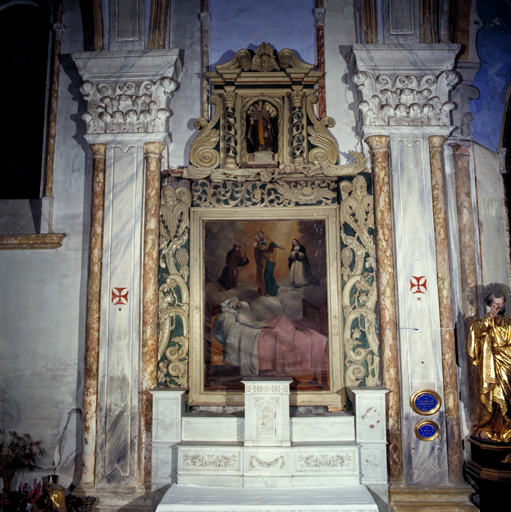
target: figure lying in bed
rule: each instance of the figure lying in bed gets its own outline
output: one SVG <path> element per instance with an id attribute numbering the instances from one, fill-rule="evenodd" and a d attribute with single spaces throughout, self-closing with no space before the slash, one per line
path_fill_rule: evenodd
<path id="1" fill-rule="evenodd" d="M 277 315 L 263 322 L 257 319 L 246 302 L 240 302 L 236 297 L 223 302 L 220 307 L 221 311 L 214 323 L 213 335 L 223 346 L 224 362 L 239 367 L 241 376 L 255 376 L 262 372 L 275 371 L 276 375 L 310 373 L 325 375 L 328 370 L 328 339 L 311 327 L 307 320 L 292 321 L 282 314 Z"/>

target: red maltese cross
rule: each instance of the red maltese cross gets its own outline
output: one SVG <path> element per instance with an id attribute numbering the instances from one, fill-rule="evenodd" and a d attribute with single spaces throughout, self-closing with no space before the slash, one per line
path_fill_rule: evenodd
<path id="1" fill-rule="evenodd" d="M 410 280 L 410 292 L 411 290 L 413 295 L 419 293 L 424 294 L 427 290 L 427 280 L 425 276 L 412 276 Z"/>
<path id="2" fill-rule="evenodd" d="M 117 305 L 124 305 L 128 303 L 128 296 L 129 290 L 125 287 L 121 288 L 113 288 L 112 291 L 112 304 Z"/>

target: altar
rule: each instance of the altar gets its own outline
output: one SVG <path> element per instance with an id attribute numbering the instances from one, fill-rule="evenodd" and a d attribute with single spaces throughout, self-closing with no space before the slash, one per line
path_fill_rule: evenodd
<path id="1" fill-rule="evenodd" d="M 212 510 L 308 510 L 379 511 L 387 510 L 387 494 L 385 388 L 353 388 L 354 414 L 343 412 L 312 414 L 297 413 L 290 416 L 289 402 L 291 378 L 252 377 L 243 379 L 245 405 L 244 414 L 184 413 L 186 390 L 153 389 L 153 488 L 172 483 L 157 508 L 161 512 Z"/>

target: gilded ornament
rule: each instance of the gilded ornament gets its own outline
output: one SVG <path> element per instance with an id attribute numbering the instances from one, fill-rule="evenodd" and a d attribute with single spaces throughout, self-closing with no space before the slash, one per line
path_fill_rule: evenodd
<path id="1" fill-rule="evenodd" d="M 352 182 L 346 180 L 340 183 L 341 200 L 340 211 L 341 237 L 342 246 L 341 261 L 345 351 L 345 381 L 347 386 L 357 386 L 363 383 L 367 386 L 379 385 L 380 364 L 379 345 L 376 329 L 377 324 L 376 309 L 377 295 L 375 275 L 374 214 L 372 195 L 367 193 L 367 182 L 363 176 L 356 176 Z"/>
<path id="2" fill-rule="evenodd" d="M 252 60 L 252 63 L 250 69 L 252 71 L 268 72 L 273 71 L 279 71 L 279 66 L 275 58 L 273 48 L 267 43 L 262 42 L 256 50 L 256 53 Z"/>
<path id="3" fill-rule="evenodd" d="M 188 287 L 189 271 L 188 263 L 189 259 L 188 251 L 185 247 L 189 234 L 189 210 L 191 203 L 191 193 L 187 187 L 171 182 L 164 181 L 161 192 L 160 217 L 160 248 L 161 252 L 160 267 L 159 308 L 158 370 L 158 381 L 160 385 L 171 387 L 181 387 L 186 386 L 188 375 L 188 338 L 189 316 L 189 291 Z"/>
<path id="4" fill-rule="evenodd" d="M 511 318 L 505 315 L 505 306 L 507 286 L 496 283 L 492 283 L 483 289 L 485 305 L 491 309 L 483 318 L 476 321 L 470 327 L 468 343 L 468 354 L 472 360 L 473 364 L 479 367 L 479 382 L 478 386 L 481 405 L 481 413 L 480 422 L 474 433 L 482 439 L 505 442 L 511 442 Z"/>
<path id="5" fill-rule="evenodd" d="M 313 126 L 308 129 L 309 135 L 308 140 L 315 147 L 309 151 L 309 162 L 327 162 L 334 165 L 338 159 L 338 147 L 335 139 L 327 129 L 334 126 L 334 122 L 332 118 L 326 117 L 318 121 L 312 110 L 312 105 L 317 102 L 317 97 L 313 95 L 307 96 L 307 114 Z"/>
<path id="6" fill-rule="evenodd" d="M 415 392 L 410 399 L 410 403 L 414 411 L 419 414 L 424 415 L 431 415 L 436 413 L 440 409 L 442 402 L 441 397 L 435 391 L 427 389 L 423 389 Z"/>
<path id="7" fill-rule="evenodd" d="M 189 158 L 192 165 L 200 169 L 204 168 L 209 169 L 215 169 L 220 163 L 220 154 L 215 148 L 218 144 L 220 138 L 220 134 L 219 130 L 215 128 L 219 120 L 221 111 L 220 106 L 220 98 L 214 94 L 210 100 L 215 106 L 215 114 L 209 123 L 203 117 L 197 118 L 194 124 L 196 129 L 201 131 L 191 145 Z"/>
<path id="8" fill-rule="evenodd" d="M 439 436 L 440 430 L 438 425 L 436 422 L 429 420 L 423 420 L 416 425 L 414 430 L 417 438 L 423 441 L 431 441 L 435 439 Z"/>
<path id="9" fill-rule="evenodd" d="M 204 180 L 195 181 L 192 186 L 193 202 L 193 207 L 210 207 L 214 206 L 231 207 L 248 207 L 252 206 L 275 207 L 309 205 L 324 206 L 336 203 L 335 181 L 327 180 L 303 181 L 292 182 L 280 180 L 268 182 L 263 181 L 265 177 L 263 171 L 263 177 L 256 182 L 249 182 L 225 181 L 211 182 Z M 268 172 L 267 180 L 270 176 Z"/>

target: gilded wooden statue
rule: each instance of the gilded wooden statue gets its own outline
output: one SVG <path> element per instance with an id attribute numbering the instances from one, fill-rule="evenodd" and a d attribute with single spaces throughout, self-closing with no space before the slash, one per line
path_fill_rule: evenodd
<path id="1" fill-rule="evenodd" d="M 511 318 L 505 315 L 506 287 L 495 283 L 484 287 L 485 304 L 490 308 L 489 313 L 472 324 L 469 334 L 468 347 L 468 354 L 472 359 L 473 364 L 479 366 L 479 389 L 481 404 L 481 420 L 474 434 L 482 439 L 507 442 L 511 441 Z"/>

